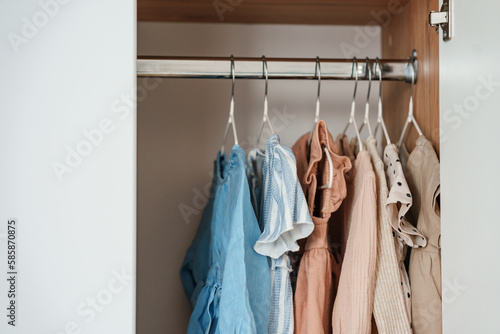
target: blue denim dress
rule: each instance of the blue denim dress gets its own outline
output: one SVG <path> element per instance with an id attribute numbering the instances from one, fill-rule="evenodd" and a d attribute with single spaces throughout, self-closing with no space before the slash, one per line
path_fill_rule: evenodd
<path id="1" fill-rule="evenodd" d="M 255 252 L 253 246 L 260 236 L 260 231 L 250 199 L 250 193 L 245 173 L 245 154 L 242 148 L 236 145 L 232 149 L 229 162 L 225 155 L 218 155 L 214 177 L 216 183 L 214 200 L 210 225 L 211 237 L 209 251 L 209 269 L 206 281 L 199 295 L 189 322 L 188 333 L 192 334 L 203 333 L 220 333 L 224 334 L 249 333 L 254 334 L 267 332 L 270 307 L 271 283 L 269 267 L 267 258 Z"/>
<path id="2" fill-rule="evenodd" d="M 185 258 L 180 271 L 181 281 L 187 298 L 192 308 L 195 306 L 198 296 L 206 281 L 209 269 L 209 251 L 211 236 L 211 230 L 210 226 L 212 218 L 213 208 L 215 195 L 218 184 L 216 178 L 214 177 L 211 186 L 208 201 L 205 207 L 194 239 L 186 254 Z M 218 172 L 218 164 L 216 160 L 214 163 L 214 175 Z"/>

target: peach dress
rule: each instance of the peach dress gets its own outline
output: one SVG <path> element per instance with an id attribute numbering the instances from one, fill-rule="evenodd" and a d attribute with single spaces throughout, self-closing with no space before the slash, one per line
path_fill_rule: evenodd
<path id="1" fill-rule="evenodd" d="M 348 158 L 337 155 L 338 149 L 331 135 L 328 131 L 325 122 L 320 120 L 313 131 L 312 141 L 309 150 L 307 145 L 309 134 L 303 135 L 291 149 L 296 156 L 298 177 L 303 187 L 314 224 L 314 229 L 311 235 L 307 238 L 298 273 L 294 303 L 295 333 L 321 334 L 326 333 L 331 333 L 331 323 L 330 319 L 340 271 L 340 262 L 333 255 L 330 249 L 328 239 L 328 225 L 332 212 L 336 211 L 346 196 L 346 187 L 344 175 L 352 167 Z M 324 148 L 328 150 L 332 158 L 333 172 L 333 178 L 332 189 L 318 189 L 322 185 L 329 184 L 329 167 Z M 308 160 L 308 150 L 311 154 Z"/>
<path id="2" fill-rule="evenodd" d="M 352 169 L 346 177 L 347 183 L 347 196 L 341 207 L 342 222 L 347 232 L 347 241 L 343 261 L 337 295 L 335 301 L 332 316 L 332 329 L 334 334 L 371 334 L 371 329 L 374 298 L 377 251 L 377 207 L 376 178 L 370 159 L 370 155 L 365 149 L 357 155 Z M 344 155 L 353 156 L 347 137 L 339 137 L 338 143 Z"/>

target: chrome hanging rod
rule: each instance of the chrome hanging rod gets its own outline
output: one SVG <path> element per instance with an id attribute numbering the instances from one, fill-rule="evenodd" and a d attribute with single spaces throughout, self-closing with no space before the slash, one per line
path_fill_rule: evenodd
<path id="1" fill-rule="evenodd" d="M 224 58 L 213 57 L 209 58 L 193 57 L 139 57 L 137 61 L 137 77 L 191 78 L 231 79 L 230 70 L 231 66 L 230 57 Z M 316 79 L 316 58 L 266 58 L 268 69 L 268 79 Z M 417 70 L 416 52 L 408 59 L 379 59 L 383 80 L 411 82 L 411 67 L 407 65 L 410 60 L 414 61 Z M 335 59 L 321 58 L 321 80 L 354 80 L 353 59 Z M 235 79 L 264 79 L 262 57 L 249 58 L 235 57 Z M 359 80 L 368 80 L 365 58 L 357 58 L 357 69 Z M 378 79 L 380 74 L 377 68 L 375 59 L 370 59 L 368 63 L 372 71 L 372 80 Z"/>

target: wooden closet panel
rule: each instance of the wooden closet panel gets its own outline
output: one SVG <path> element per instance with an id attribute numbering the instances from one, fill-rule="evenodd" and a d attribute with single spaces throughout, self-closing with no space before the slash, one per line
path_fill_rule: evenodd
<path id="1" fill-rule="evenodd" d="M 413 0 L 406 4 L 402 13 L 393 15 L 388 23 L 382 26 L 382 58 L 406 58 L 410 56 L 413 49 L 417 49 L 418 65 L 418 81 L 414 88 L 414 111 L 415 117 L 423 133 L 433 144 L 436 151 L 439 154 L 439 36 L 432 27 L 428 26 L 428 19 L 429 11 L 439 11 L 439 0 Z M 389 133 L 392 142 L 398 141 L 408 113 L 410 85 L 399 82 L 383 82 L 383 95 L 384 117 Z M 410 149 L 414 147 L 418 134 L 414 127 L 410 125 L 409 133 L 406 137 L 405 142 Z"/>
<path id="2" fill-rule="evenodd" d="M 377 18 L 377 13 L 393 7 L 400 7 L 406 4 L 409 0 L 318 0 L 313 2 L 300 0 L 208 0 L 184 1 L 162 0 L 138 0 L 138 21 L 193 22 L 260 23 L 303 24 L 354 25 L 378 25 Z M 219 8 L 219 14 L 215 8 Z"/>

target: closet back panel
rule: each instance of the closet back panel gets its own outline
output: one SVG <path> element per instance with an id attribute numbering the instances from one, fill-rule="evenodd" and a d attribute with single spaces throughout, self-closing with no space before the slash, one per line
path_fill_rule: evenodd
<path id="1" fill-rule="evenodd" d="M 231 84 L 230 80 L 187 79 L 147 79 L 138 78 L 138 257 L 137 334 L 185 332 L 190 314 L 190 310 L 180 282 L 179 271 L 186 251 L 194 236 L 206 198 L 205 191 L 211 180 L 213 162 L 220 147 L 228 115 Z M 138 26 L 138 55 L 166 55 L 229 56 L 232 52 L 235 56 L 304 57 L 346 58 L 344 45 L 355 45 L 357 36 L 367 27 L 343 26 L 311 26 L 151 23 L 140 22 Z M 274 127 L 284 144 L 290 146 L 313 126 L 317 85 L 316 81 L 297 81 L 271 80 L 269 84 L 269 110 Z M 264 85 L 263 80 L 237 80 L 235 88 L 235 118 L 240 144 L 247 149 L 253 147 L 262 117 Z M 343 130 L 348 118 L 354 82 L 323 81 L 321 88 L 321 116 L 327 123 L 334 136 Z M 381 31 L 379 27 L 370 27 L 371 37 L 368 44 L 358 50 L 358 57 L 376 57 L 381 55 Z M 360 82 L 358 89 L 357 119 L 362 122 L 367 82 Z M 372 121 L 375 121 L 378 84 L 374 82 L 372 88 Z M 229 134 L 227 150 L 232 146 L 233 140 Z"/>

